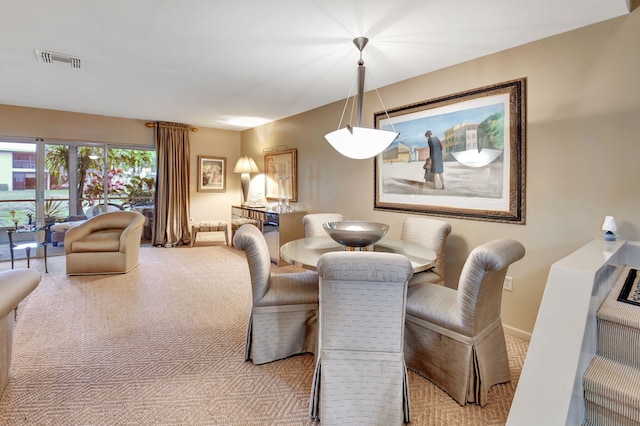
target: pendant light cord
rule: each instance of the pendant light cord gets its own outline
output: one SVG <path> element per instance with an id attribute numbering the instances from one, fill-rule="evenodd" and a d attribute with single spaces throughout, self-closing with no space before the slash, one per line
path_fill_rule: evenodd
<path id="1" fill-rule="evenodd" d="M 393 131 L 396 132 L 395 128 L 387 110 L 384 104 L 377 88 L 377 86 L 374 81 L 374 90 L 382 107 L 387 118 L 388 119 L 390 124 Z M 372 77 L 371 76 L 371 72 L 367 70 L 368 72 L 369 78 L 373 81 Z"/>

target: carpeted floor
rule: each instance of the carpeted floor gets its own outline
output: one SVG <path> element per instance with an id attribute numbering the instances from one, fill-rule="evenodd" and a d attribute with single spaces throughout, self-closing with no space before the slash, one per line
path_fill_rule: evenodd
<path id="1" fill-rule="evenodd" d="M 250 301 L 249 269 L 241 251 L 215 243 L 198 245 L 192 248 L 142 248 L 139 266 L 126 275 L 67 277 L 64 272 L 64 257 L 49 258 L 49 273 L 45 275 L 42 260 L 36 259 L 31 266 L 43 273 L 41 285 L 20 305 L 14 337 L 13 358 L 8 386 L 0 398 L 0 425 L 313 425 L 308 416 L 308 400 L 314 364 L 314 355 L 302 355 L 260 366 L 244 362 L 244 341 Z M 491 388 L 489 405 L 481 408 L 475 405 L 461 407 L 446 394 L 420 376 L 409 372 L 413 425 L 501 425 L 505 422 L 528 345 L 526 341 L 507 337 L 513 382 Z M 291 271 L 293 267 L 280 268 L 273 266 L 276 273 Z M 0 270 L 11 268 L 9 262 L 0 262 Z"/>

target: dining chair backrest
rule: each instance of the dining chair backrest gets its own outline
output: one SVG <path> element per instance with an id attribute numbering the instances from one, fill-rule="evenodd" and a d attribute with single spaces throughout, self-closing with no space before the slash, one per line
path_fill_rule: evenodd
<path id="1" fill-rule="evenodd" d="M 305 231 L 305 237 L 326 236 L 328 235 L 324 229 L 322 224 L 329 222 L 338 222 L 343 220 L 343 215 L 336 213 L 317 213 L 315 214 L 309 214 L 305 215 L 302 219 Z"/>
<path id="2" fill-rule="evenodd" d="M 245 251 L 250 273 L 252 290 L 252 300 L 254 303 L 263 298 L 269 289 L 271 269 L 271 261 L 268 246 L 263 234 L 256 226 L 249 224 L 244 224 L 238 229 L 233 238 L 233 245 L 238 249 Z"/>
<path id="3" fill-rule="evenodd" d="M 363 252 L 331 252 L 321 256 L 317 268 L 320 279 L 320 292 L 321 350 L 340 350 L 394 352 L 402 351 L 406 295 L 406 284 L 413 274 L 411 264 L 405 256 L 391 253 Z"/>
<path id="4" fill-rule="evenodd" d="M 520 242 L 510 239 L 497 239 L 483 244 L 473 249 L 466 260 L 461 273 L 457 293 L 457 305 L 460 325 L 472 336 L 500 318 L 503 283 L 509 266 L 523 257 L 525 253 L 525 248 Z"/>
<path id="5" fill-rule="evenodd" d="M 436 264 L 429 272 L 438 276 L 428 281 L 435 283 L 438 281 L 444 282 L 445 276 L 446 250 L 446 241 L 452 229 L 451 225 L 445 221 L 435 219 L 419 217 L 407 217 L 403 222 L 401 234 L 401 239 L 407 241 L 413 242 L 431 249 L 436 253 Z"/>

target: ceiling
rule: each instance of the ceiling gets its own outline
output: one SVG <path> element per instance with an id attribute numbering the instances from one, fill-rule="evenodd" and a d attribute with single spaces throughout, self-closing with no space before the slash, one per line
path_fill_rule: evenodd
<path id="1" fill-rule="evenodd" d="M 362 54 L 367 68 L 367 91 L 469 60 L 628 13 L 627 0 L 384 0 L 241 0 L 221 2 L 216 0 L 121 0 L 99 1 L 73 0 L 2 0 L 3 22 L 0 28 L 0 104 L 6 104 L 140 119 L 179 122 L 197 126 L 241 130 L 257 124 L 234 124 L 233 120 L 250 117 L 271 121 L 299 113 L 345 98 L 353 85 L 359 54 L 351 39 L 360 35 L 371 39 Z M 81 58 L 82 68 L 78 70 L 65 63 L 48 64 L 37 61 L 34 48 Z"/>

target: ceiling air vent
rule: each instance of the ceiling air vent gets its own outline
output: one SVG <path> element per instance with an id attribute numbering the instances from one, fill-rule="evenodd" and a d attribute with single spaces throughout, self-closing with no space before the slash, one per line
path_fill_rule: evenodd
<path id="1" fill-rule="evenodd" d="M 71 68 L 78 69 L 82 69 L 82 59 L 80 58 L 69 55 L 47 51 L 35 49 L 36 56 L 38 61 L 43 63 L 52 64 L 56 63 L 69 64 Z"/>

